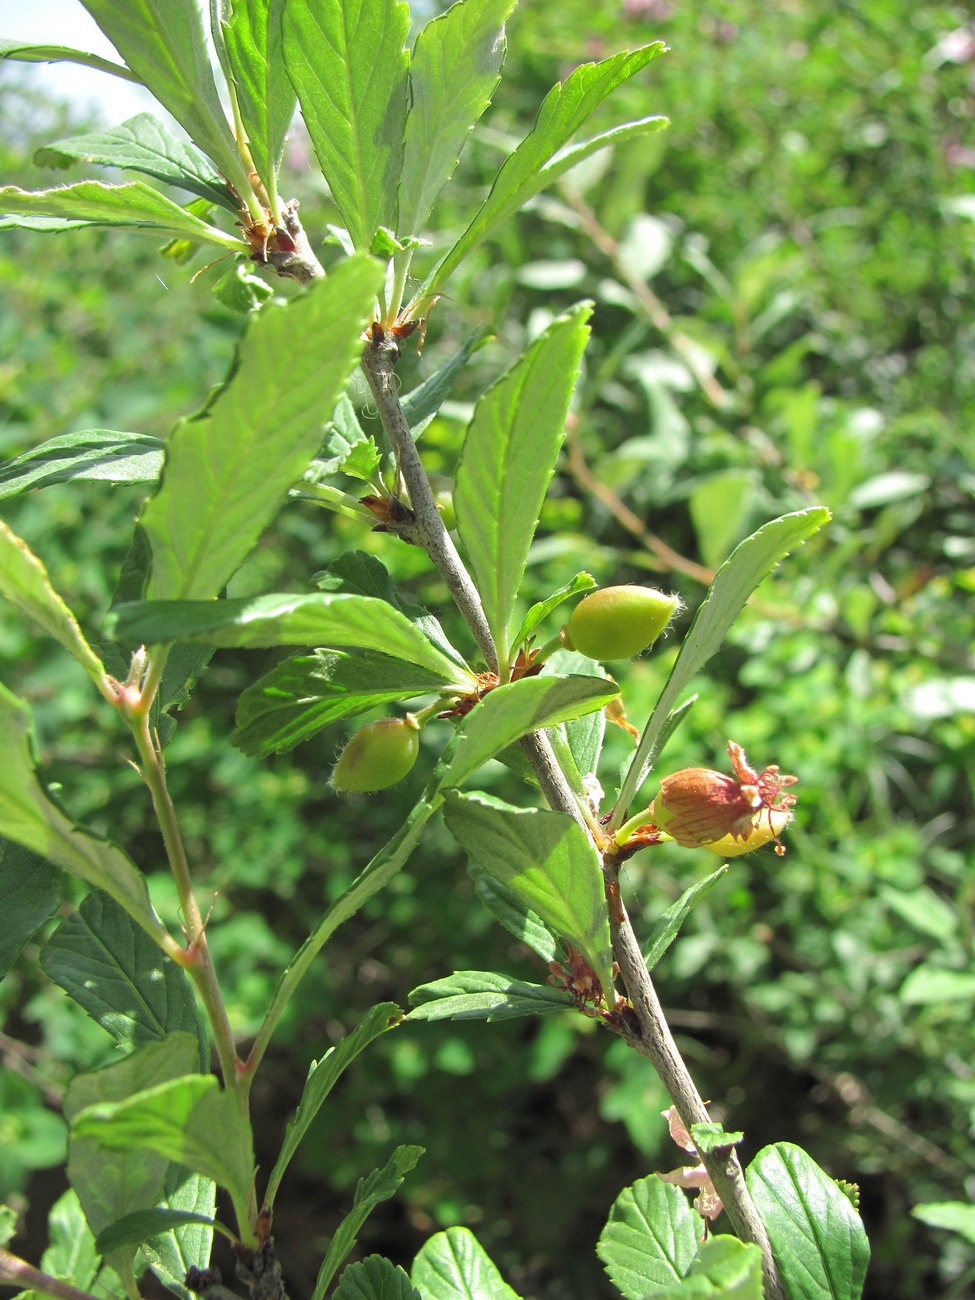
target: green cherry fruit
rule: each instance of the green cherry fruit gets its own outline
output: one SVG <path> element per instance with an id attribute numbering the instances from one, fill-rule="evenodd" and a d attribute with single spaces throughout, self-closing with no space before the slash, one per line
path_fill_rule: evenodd
<path id="1" fill-rule="evenodd" d="M 382 719 L 364 726 L 351 737 L 341 752 L 331 775 L 330 784 L 338 792 L 373 792 L 390 787 L 405 777 L 414 766 L 419 752 L 419 727 L 411 714 L 404 719 Z"/>
<path id="2" fill-rule="evenodd" d="M 655 589 L 637 586 L 614 586 L 601 589 L 585 597 L 575 608 L 568 623 L 568 640 L 573 648 L 591 658 L 602 661 L 620 660 L 632 657 L 649 648 L 664 630 L 680 605 L 679 597 Z"/>

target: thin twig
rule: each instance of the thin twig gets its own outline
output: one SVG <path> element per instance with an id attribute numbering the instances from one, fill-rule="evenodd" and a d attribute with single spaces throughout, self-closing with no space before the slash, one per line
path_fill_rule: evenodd
<path id="1" fill-rule="evenodd" d="M 399 467 L 417 517 L 410 539 L 424 545 L 490 664 L 494 658 L 494 647 L 477 590 L 451 542 L 448 548 L 440 544 L 440 534 L 450 542 L 435 506 L 423 466 L 405 420 L 392 374 L 399 354 L 394 341 L 374 336 L 366 345 L 362 364 L 385 428 L 399 460 Z M 675 1045 L 629 919 L 621 905 L 615 908 L 612 926 L 614 953 L 640 1028 L 638 1033 L 623 1038 L 653 1064 L 685 1125 L 709 1122 L 708 1112 Z M 765 1227 L 751 1199 L 737 1155 L 732 1148 L 701 1156 L 739 1238 L 758 1245 L 762 1251 L 765 1300 L 784 1300 L 784 1293 Z M 522 744 L 551 807 L 566 814 L 591 833 L 543 731 L 525 738 Z"/>
<path id="2" fill-rule="evenodd" d="M 407 488 L 415 521 L 408 529 L 400 529 L 401 534 L 425 549 L 443 579 L 469 627 L 490 670 L 497 671 L 498 655 L 477 590 L 444 525 L 399 400 L 398 392 L 393 376 L 400 353 L 395 339 L 375 331 L 363 350 L 362 367 L 396 458 L 400 474 Z"/>
<path id="3" fill-rule="evenodd" d="M 0 1247 L 0 1279 L 3 1283 L 19 1287 L 23 1290 L 31 1290 L 55 1297 L 59 1300 L 96 1300 L 90 1293 L 79 1289 L 37 1269 L 19 1257 Z"/>

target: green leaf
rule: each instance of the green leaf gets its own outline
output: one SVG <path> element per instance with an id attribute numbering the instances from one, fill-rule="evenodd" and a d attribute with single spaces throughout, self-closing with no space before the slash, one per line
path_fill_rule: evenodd
<path id="1" fill-rule="evenodd" d="M 704 1241 L 687 1275 L 677 1287 L 651 1293 L 658 1300 L 706 1300 L 713 1297 L 717 1300 L 763 1300 L 762 1252 L 756 1245 L 742 1242 L 732 1237 L 722 1235 Z"/>
<path id="2" fill-rule="evenodd" d="M 149 1209 L 137 1211 L 125 1215 L 99 1234 L 95 1244 L 99 1254 L 104 1255 L 115 1249 L 125 1246 L 140 1246 L 146 1241 L 189 1224 L 205 1225 L 212 1229 L 214 1225 L 212 1218 L 189 1211 L 175 1210 L 168 1207 L 159 1206 Z"/>
<path id="3" fill-rule="evenodd" d="M 205 155 L 152 114 L 141 113 L 110 130 L 71 137 L 43 147 L 35 152 L 34 161 L 40 166 L 64 168 L 77 161 L 115 167 L 148 175 L 166 184 L 181 187 L 239 215 L 239 207 L 226 184 Z"/>
<path id="4" fill-rule="evenodd" d="M 644 958 L 648 971 L 652 971 L 676 938 L 687 916 L 694 907 L 728 871 L 728 866 L 722 866 L 707 877 L 687 889 L 676 902 L 669 907 L 657 920 L 644 951 Z"/>
<path id="5" fill-rule="evenodd" d="M 424 1300 L 419 1292 L 411 1286 L 408 1274 L 401 1268 L 379 1255 L 370 1255 L 362 1261 L 351 1264 L 345 1269 L 333 1294 L 333 1300 Z"/>
<path id="6" fill-rule="evenodd" d="M 406 41 L 410 20 L 409 7 L 397 0 L 289 0 L 284 13 L 284 51 L 286 63 L 318 161 L 356 249 L 369 249 L 378 226 L 396 228 L 395 201 L 402 164 L 408 90 Z"/>
<path id="7" fill-rule="evenodd" d="M 375 653 L 350 654 L 334 651 L 318 651 L 314 654 L 289 657 L 244 691 L 237 704 L 236 727 L 230 740 L 247 755 L 265 756 L 277 752 L 287 752 L 334 720 L 354 716 L 380 705 L 436 691 L 443 687 L 443 677 L 424 668 Z"/>
<path id="8" fill-rule="evenodd" d="M 518 809 L 483 794 L 462 795 L 452 791 L 446 801 L 445 820 L 449 830 L 477 863 L 511 889 L 523 905 L 535 911 L 550 928 L 563 937 L 584 956 L 600 980 L 605 997 L 612 999 L 612 954 L 603 879 L 597 852 L 580 826 L 566 814 L 537 809 Z"/>
<path id="9" fill-rule="evenodd" d="M 97 685 L 103 686 L 106 676 L 104 665 L 86 640 L 73 614 L 51 584 L 43 563 L 4 522 L 0 519 L 0 594 L 16 604 L 21 611 L 64 647 L 81 665 Z"/>
<path id="10" fill-rule="evenodd" d="M 0 979 L 7 974 L 24 946 L 55 912 L 60 900 L 61 870 L 18 844 L 0 840 L 0 896 L 3 900 L 3 925 L 0 931 Z"/>
<path id="11" fill-rule="evenodd" d="M 246 169 L 241 159 L 213 78 L 200 7 L 196 0 L 129 0 L 124 5 L 115 0 L 82 0 L 83 4 L 122 57 L 126 65 L 176 119 L 199 148 L 209 155 L 240 195 L 250 192 Z"/>
<path id="12" fill-rule="evenodd" d="M 513 652 L 523 645 L 541 623 L 563 602 L 582 592 L 594 589 L 597 585 L 593 577 L 585 572 L 580 572 L 546 599 L 531 606 L 511 643 Z"/>
<path id="13" fill-rule="evenodd" d="M 90 429 L 56 437 L 0 464 L 0 500 L 16 497 L 26 491 L 73 480 L 137 483 L 154 482 L 162 470 L 164 442 L 150 435 L 98 429 Z"/>
<path id="14" fill-rule="evenodd" d="M 284 8 L 284 0 L 233 0 L 228 20 L 222 25 L 231 76 L 235 87 L 241 117 L 256 170 L 270 196 L 276 193 L 276 178 L 286 135 L 295 112 L 296 97 L 285 70 L 281 16 Z"/>
<path id="15" fill-rule="evenodd" d="M 473 881 L 478 899 L 506 929 L 531 948 L 547 963 L 566 956 L 556 938 L 537 914 L 522 905 L 516 894 L 487 872 L 477 863 L 471 862 L 468 869 Z"/>
<path id="16" fill-rule="evenodd" d="M 295 1114 L 288 1124 L 281 1150 L 268 1181 L 263 1203 L 272 1207 L 277 1191 L 286 1170 L 309 1127 L 337 1081 L 348 1066 L 368 1045 L 382 1034 L 399 1024 L 403 1017 L 401 1009 L 394 1003 L 387 1002 L 373 1006 L 352 1032 L 342 1039 L 319 1060 L 311 1064 L 301 1098 Z"/>
<path id="17" fill-rule="evenodd" d="M 439 195 L 453 171 L 472 128 L 487 107 L 499 80 L 506 49 L 504 27 L 516 0 L 482 0 L 479 4 L 466 3 L 454 4 L 445 13 L 426 24 L 417 37 L 409 67 L 411 102 L 405 128 L 404 157 L 399 197 L 398 229 L 405 234 L 420 234 Z"/>
<path id="18" fill-rule="evenodd" d="M 441 774 L 439 788 L 443 790 L 460 785 L 479 767 L 524 735 L 602 708 L 619 693 L 616 683 L 601 677 L 568 677 L 539 676 L 525 678 L 493 690 L 472 709 L 463 723 L 458 744 Z"/>
<path id="19" fill-rule="evenodd" d="M 48 1216 L 48 1246 L 41 1259 L 41 1267 L 44 1272 L 83 1290 L 91 1289 L 98 1273 L 102 1251 L 98 1250 L 77 1194 L 73 1189 L 68 1189 L 52 1206 Z"/>
<path id="20" fill-rule="evenodd" d="M 901 1002 L 906 1006 L 916 1006 L 945 1004 L 964 1005 L 970 1003 L 975 994 L 975 972 L 947 969 L 936 962 L 925 962 L 912 969 L 901 986 L 898 995 Z"/>
<path id="21" fill-rule="evenodd" d="M 0 684 L 0 752 L 5 757 L 0 771 L 0 833 L 112 896 L 156 942 L 169 948 L 173 942 L 151 907 L 144 877 L 124 854 L 113 845 L 81 831 L 46 796 L 35 775 L 29 746 L 30 724 L 28 709 Z"/>
<path id="22" fill-rule="evenodd" d="M 419 296 L 438 290 L 476 245 L 568 167 L 582 160 L 578 151 L 566 151 L 575 154 L 563 167 L 554 160 L 603 100 L 665 49 L 661 41 L 631 52 L 621 52 L 601 62 L 585 64 L 575 69 L 565 81 L 552 88 L 540 108 L 531 132 L 504 162 L 488 196 L 463 234 L 436 266 L 420 291 Z"/>
<path id="23" fill-rule="evenodd" d="M 140 83 L 140 78 L 124 66 L 91 53 L 64 46 L 48 44 L 29 44 L 13 39 L 0 39 L 0 59 L 7 59 L 30 62 L 70 62 L 108 73 L 131 82 Z"/>
<path id="24" fill-rule="evenodd" d="M 168 1156 L 136 1143 L 129 1149 L 108 1152 L 75 1127 L 69 1140 L 68 1173 L 93 1231 L 97 1234 L 133 1210 L 151 1208 L 163 1193 L 170 1164 Z M 198 1045 L 194 1035 L 178 1033 L 149 1045 L 104 1068 L 75 1076 L 68 1085 L 65 1100 L 65 1118 L 72 1123 L 94 1106 L 124 1104 L 144 1089 L 164 1085 L 194 1069 L 198 1058 Z"/>
<path id="25" fill-rule="evenodd" d="M 319 449 L 322 423 L 329 417 L 358 353 L 360 333 L 379 283 L 379 266 L 365 258 L 351 258 L 309 290 L 285 304 L 273 301 L 254 317 L 240 345 L 231 379 L 201 412 L 177 424 L 168 441 L 162 486 L 146 507 L 141 520 L 152 545 L 153 567 L 148 593 L 154 599 L 207 599 L 216 595 L 241 564 Z"/>
<path id="26" fill-rule="evenodd" d="M 213 1230 L 208 1223 L 195 1220 L 213 1220 L 216 1207 L 216 1187 L 213 1181 L 176 1165 L 171 1165 L 160 1207 L 174 1212 L 192 1214 L 196 1219 L 174 1227 L 163 1235 L 144 1242 L 140 1251 L 148 1261 L 153 1271 L 166 1287 L 184 1300 L 196 1300 L 196 1296 L 185 1287 L 185 1277 L 190 1268 L 205 1268 L 209 1266 L 212 1246 Z"/>
<path id="27" fill-rule="evenodd" d="M 238 252 L 248 252 L 246 242 L 238 235 L 231 235 L 200 219 L 153 188 L 140 181 L 111 185 L 96 181 L 82 181 L 71 185 L 47 190 L 27 191 L 14 187 L 0 188 L 0 212 L 11 215 L 1 223 L 4 227 L 19 226 L 56 232 L 71 227 L 60 224 L 63 220 L 74 224 L 108 226 L 150 230 L 155 236 L 209 243 Z M 34 224 L 34 218 L 58 220 L 49 226 Z"/>
<path id="28" fill-rule="evenodd" d="M 511 616 L 525 570 L 528 553 L 564 435 L 564 423 L 588 333 L 589 304 L 580 304 L 549 326 L 519 361 L 479 399 L 467 433 L 457 471 L 454 501 L 460 537 L 467 551 L 499 655 L 507 649 Z"/>
<path id="29" fill-rule="evenodd" d="M 330 564 L 323 573 L 315 575 L 316 584 L 322 591 L 373 596 L 386 601 L 403 614 L 435 645 L 450 659 L 463 670 L 466 678 L 470 673 L 463 657 L 449 641 L 438 620 L 423 607 L 403 601 L 397 592 L 384 565 L 375 557 L 361 551 L 345 552 Z"/>
<path id="30" fill-rule="evenodd" d="M 350 646 L 373 651 L 425 668 L 445 682 L 469 687 L 472 680 L 425 637 L 415 624 L 384 600 L 357 595 L 314 593 L 302 595 L 282 594 L 236 600 L 208 601 L 176 601 L 160 600 L 128 603 L 117 606 L 105 619 L 110 636 L 154 645 L 174 641 L 201 641 L 217 647 L 257 648 L 282 645 Z"/>
<path id="31" fill-rule="evenodd" d="M 144 1089 L 117 1102 L 101 1102 L 86 1107 L 75 1116 L 72 1131 L 75 1138 L 88 1138 L 109 1150 L 127 1152 L 155 1153 L 213 1180 L 229 1192 L 238 1215 L 246 1216 L 255 1169 L 249 1120 L 241 1113 L 235 1093 L 223 1089 L 217 1077 L 189 1074 Z"/>
<path id="32" fill-rule="evenodd" d="M 198 1045 L 197 1067 L 204 1068 L 209 1060 L 209 1048 L 190 982 L 182 969 L 165 957 L 158 947 L 108 895 L 96 890 L 85 898 L 78 910 L 67 917 L 42 950 L 41 965 L 46 974 L 106 1030 L 123 1050 L 129 1051 L 145 1043 L 161 1040 L 178 1031 L 193 1035 Z"/>
<path id="33" fill-rule="evenodd" d="M 411 1281 L 426 1295 L 437 1300 L 519 1300 L 517 1293 L 504 1281 L 499 1271 L 471 1231 L 463 1227 L 452 1227 L 431 1237 L 415 1257 L 411 1272 Z"/>
<path id="34" fill-rule="evenodd" d="M 551 986 L 532 984 L 491 971 L 458 971 L 447 977 L 421 985 L 409 992 L 409 1000 L 414 1009 L 407 1014 L 406 1020 L 434 1021 L 450 1019 L 501 1020 L 571 1008 L 572 1002 L 566 993 Z"/>
<path id="35" fill-rule="evenodd" d="M 342 470 L 346 461 L 355 449 L 366 443 L 376 448 L 375 441 L 365 433 L 360 424 L 354 408 L 347 394 L 341 393 L 332 416 L 331 427 L 325 446 L 327 457 L 315 462 L 315 470 L 320 474 L 330 475 Z"/>
<path id="36" fill-rule="evenodd" d="M 743 1141 L 744 1135 L 743 1131 L 727 1131 L 719 1124 L 712 1121 L 691 1124 L 689 1131 L 691 1138 L 700 1154 L 705 1155 L 720 1149 L 738 1145 Z"/>
<path id="37" fill-rule="evenodd" d="M 415 442 L 434 417 L 452 390 L 457 377 L 466 367 L 470 357 L 483 342 L 485 331 L 480 327 L 469 335 L 456 353 L 435 372 L 402 399 L 402 409 Z"/>
<path id="38" fill-rule="evenodd" d="M 319 1272 L 312 1300 L 322 1300 L 332 1279 L 343 1261 L 355 1245 L 359 1231 L 376 1205 L 395 1194 L 407 1173 L 415 1166 L 425 1149 L 418 1146 L 402 1145 L 397 1147 L 386 1166 L 359 1180 L 356 1189 L 352 1210 L 343 1218 L 330 1242 Z"/>
<path id="39" fill-rule="evenodd" d="M 864 1226 L 843 1191 L 800 1147 L 779 1142 L 760 1151 L 746 1171 L 746 1183 L 765 1224 L 779 1270 L 791 1300 L 859 1300 L 870 1254 Z"/>
<path id="40" fill-rule="evenodd" d="M 921 1203 L 912 1207 L 911 1215 L 929 1226 L 947 1230 L 955 1233 L 971 1244 L 975 1244 L 975 1205 L 968 1202 L 947 1201 Z"/>
<path id="41" fill-rule="evenodd" d="M 597 1252 L 610 1278 L 628 1300 L 642 1300 L 680 1282 L 686 1275 L 698 1251 L 699 1219 L 681 1190 L 651 1175 L 636 1182 L 619 1194 L 597 1244 Z"/>
<path id="42" fill-rule="evenodd" d="M 668 725 L 678 697 L 692 679 L 720 647 L 728 631 L 752 593 L 786 555 L 827 523 L 831 514 L 825 507 L 814 507 L 778 518 L 765 525 L 740 544 L 718 572 L 684 639 L 666 684 L 657 701 L 623 781 L 611 827 L 616 830 L 625 818 L 627 809 L 652 767 L 660 747 L 661 736 Z"/>

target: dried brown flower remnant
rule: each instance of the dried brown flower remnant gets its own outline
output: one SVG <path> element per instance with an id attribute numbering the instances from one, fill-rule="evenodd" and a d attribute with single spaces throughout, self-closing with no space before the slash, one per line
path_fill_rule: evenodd
<path id="1" fill-rule="evenodd" d="M 684 847 L 709 847 L 730 840 L 732 854 L 739 842 L 751 848 L 774 839 L 777 853 L 785 853 L 778 836 L 790 818 L 795 797 L 782 792 L 798 780 L 794 775 L 781 775 L 777 765 L 768 766 L 759 774 L 748 764 L 742 747 L 731 741 L 728 746 L 734 776 L 703 768 L 684 769 L 663 780 L 649 813 L 659 827 Z M 737 852 L 747 851 L 744 847 L 737 847 Z"/>

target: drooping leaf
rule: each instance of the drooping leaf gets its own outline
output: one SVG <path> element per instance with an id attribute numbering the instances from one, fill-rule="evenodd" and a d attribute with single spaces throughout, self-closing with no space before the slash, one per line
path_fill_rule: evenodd
<path id="1" fill-rule="evenodd" d="M 567 677 L 540 676 L 525 678 L 492 691 L 471 710 L 463 724 L 459 741 L 441 774 L 441 790 L 459 786 L 479 767 L 529 732 L 551 727 L 603 707 L 619 693 L 616 683 L 600 677 Z"/>
<path id="2" fill-rule="evenodd" d="M 651 1175 L 636 1182 L 619 1194 L 597 1244 L 597 1252 L 614 1284 L 628 1300 L 642 1300 L 680 1282 L 686 1275 L 697 1253 L 700 1221 L 681 1190 Z"/>
<path id="3" fill-rule="evenodd" d="M 143 483 L 156 481 L 162 469 L 164 442 L 150 435 L 99 429 L 92 429 L 55 437 L 0 464 L 0 500 L 15 497 L 29 490 L 71 480 L 102 481 L 114 483 Z"/>
<path id="4" fill-rule="evenodd" d="M 475 861 L 504 884 L 551 928 L 582 954 L 600 980 L 605 997 L 612 998 L 612 953 L 603 879 L 597 852 L 581 827 L 567 814 L 538 809 L 519 809 L 481 793 L 463 795 L 453 791 L 447 796 L 444 816 L 449 830 Z"/>
<path id="5" fill-rule="evenodd" d="M 357 715 L 380 705 L 439 690 L 444 684 L 443 677 L 419 666 L 374 653 L 349 654 L 336 651 L 318 651 L 314 654 L 289 657 L 244 691 L 238 702 L 235 729 L 230 740 L 247 755 L 265 756 L 275 752 L 287 752 L 332 721 Z"/>
<path id="6" fill-rule="evenodd" d="M 802 1149 L 790 1143 L 778 1143 L 761 1150 L 745 1171 L 747 1186 L 767 1228 L 778 1267 L 791 1300 L 859 1300 L 869 1260 L 870 1250 L 863 1224 L 844 1192 Z"/>
<path id="7" fill-rule="evenodd" d="M 0 896 L 3 900 L 3 926 L 0 932 L 0 979 L 7 974 L 23 947 L 54 913 L 60 901 L 61 870 L 17 843 L 0 840 Z"/>
<path id="8" fill-rule="evenodd" d="M 177 134 L 153 114 L 146 112 L 137 115 L 112 129 L 72 137 L 44 146 L 35 152 L 34 161 L 41 166 L 64 168 L 77 161 L 113 166 L 151 176 L 164 183 L 181 187 L 238 215 L 239 207 L 222 178 L 205 155 L 188 140 Z"/>
<path id="9" fill-rule="evenodd" d="M 417 987 L 410 992 L 409 1000 L 413 1010 L 408 1013 L 406 1020 L 435 1021 L 449 1019 L 474 1019 L 491 1021 L 565 1010 L 573 1004 L 566 993 L 551 986 L 528 983 L 491 971 L 458 971 L 449 976 Z"/>
<path id="10" fill-rule="evenodd" d="M 235 600 L 209 601 L 143 601 L 119 605 L 107 616 L 106 627 L 111 635 L 138 643 L 157 644 L 175 641 L 200 641 L 213 646 L 251 648 L 286 645 L 327 646 L 352 646 L 386 655 L 429 670 L 443 682 L 470 686 L 470 679 L 423 635 L 414 623 L 387 602 L 372 597 L 344 594 L 313 593 L 302 595 L 285 594 Z"/>
<path id="11" fill-rule="evenodd" d="M 284 13 L 284 57 L 318 161 L 356 249 L 368 250 L 378 226 L 396 229 L 395 204 L 403 157 L 403 138 L 407 106 L 407 53 L 405 45 L 410 20 L 409 7 L 400 0 L 289 0 Z"/>
<path id="12" fill-rule="evenodd" d="M 18 606 L 20 610 L 63 646 L 81 665 L 97 685 L 102 686 L 106 676 L 103 664 L 84 636 L 73 614 L 52 585 L 42 562 L 10 528 L 0 519 L 0 594 Z"/>
<path id="13" fill-rule="evenodd" d="M 399 198 L 398 228 L 401 234 L 420 235 L 433 206 L 456 165 L 471 130 L 487 106 L 499 80 L 505 53 L 504 25 L 516 0 L 483 0 L 478 4 L 456 4 L 424 26 L 417 38 L 409 65 L 411 101 L 405 129 L 404 159 Z"/>
<path id="14" fill-rule="evenodd" d="M 149 1209 L 162 1196 L 170 1163 L 168 1156 L 146 1146 L 108 1151 L 75 1128 L 69 1142 L 68 1173 L 93 1231 L 97 1234 L 134 1209 Z M 176 1034 L 150 1044 L 103 1069 L 76 1075 L 69 1084 L 65 1099 L 65 1115 L 70 1124 L 91 1106 L 123 1104 L 134 1095 L 180 1077 L 195 1068 L 198 1058 L 198 1046 L 194 1035 Z"/>
<path id="15" fill-rule="evenodd" d="M 97 181 L 82 181 L 71 185 L 48 190 L 28 191 L 13 187 L 0 188 L 0 212 L 7 215 L 1 224 L 5 227 L 22 226 L 37 230 L 49 229 L 54 233 L 73 226 L 60 224 L 108 226 L 150 230 L 155 236 L 213 244 L 237 252 L 248 252 L 248 244 L 238 235 L 228 233 L 200 219 L 155 189 L 140 181 L 111 186 Z M 53 219 L 55 224 L 42 224 Z"/>
<path id="16" fill-rule="evenodd" d="M 127 1051 L 180 1031 L 192 1035 L 198 1043 L 198 1068 L 204 1068 L 209 1059 L 207 1040 L 191 986 L 184 971 L 161 953 L 157 946 L 108 895 L 96 890 L 86 897 L 77 911 L 66 917 L 44 948 L 40 960 L 43 971 L 113 1037 L 120 1048 Z"/>
<path id="17" fill-rule="evenodd" d="M 415 442 L 434 417 L 450 393 L 458 376 L 466 366 L 472 354 L 481 344 L 484 338 L 484 329 L 478 329 L 471 333 L 464 341 L 458 351 L 434 373 L 403 397 L 401 406 Z"/>
<path id="18" fill-rule="evenodd" d="M 358 1233 L 375 1206 L 394 1195 L 406 1175 L 415 1165 L 424 1151 L 423 1147 L 404 1145 L 397 1147 L 386 1166 L 359 1180 L 356 1189 L 352 1210 L 343 1218 L 331 1240 L 317 1278 L 312 1300 L 322 1300 L 333 1278 L 344 1260 L 356 1243 Z"/>
<path id="19" fill-rule="evenodd" d="M 393 878 L 409 859 L 433 813 L 439 808 L 442 800 L 428 790 L 428 795 L 417 803 L 394 835 L 374 856 L 356 878 L 315 924 L 308 938 L 291 960 L 279 983 L 260 1032 L 260 1038 L 266 1040 L 280 1016 L 297 982 L 315 961 L 322 948 L 338 927 L 352 916 L 371 898 Z"/>
<path id="20" fill-rule="evenodd" d="M 189 1074 L 143 1089 L 116 1102 L 100 1102 L 90 1105 L 75 1115 L 72 1128 L 74 1138 L 85 1138 L 113 1151 L 147 1153 L 152 1152 L 210 1178 L 228 1191 L 239 1214 L 246 1214 L 255 1171 L 250 1126 L 233 1092 L 222 1089 L 217 1077 Z"/>
<path id="21" fill-rule="evenodd" d="M 128 1213 L 100 1233 L 96 1241 L 97 1251 L 103 1255 L 114 1249 L 124 1246 L 140 1246 L 145 1242 L 181 1227 L 191 1224 L 214 1227 L 213 1218 L 190 1211 L 177 1210 L 161 1206 L 152 1208 Z"/>
<path id="22" fill-rule="evenodd" d="M 419 1292 L 411 1286 L 408 1273 L 380 1255 L 372 1255 L 345 1268 L 333 1295 L 333 1300 L 424 1300 Z"/>
<path id="23" fill-rule="evenodd" d="M 85 66 L 114 75 L 122 79 L 139 84 L 139 78 L 125 66 L 91 53 L 64 46 L 49 44 L 30 44 L 13 39 L 5 38 L 0 40 L 0 59 L 7 59 L 30 62 L 70 62 Z"/>
<path id="24" fill-rule="evenodd" d="M 525 570 L 528 553 L 564 435 L 564 423 L 588 334 L 586 323 L 591 307 L 582 303 L 554 322 L 505 375 L 480 398 L 466 436 L 457 471 L 454 499 L 459 535 L 469 558 L 499 655 L 506 656 L 512 613 Z"/>
<path id="25" fill-rule="evenodd" d="M 507 930 L 534 950 L 547 963 L 565 955 L 556 938 L 537 914 L 523 906 L 516 894 L 491 875 L 479 863 L 471 862 L 468 869 L 473 880 L 478 899 Z"/>
<path id="26" fill-rule="evenodd" d="M 290 1162 L 308 1129 L 331 1090 L 344 1071 L 369 1044 L 382 1034 L 398 1025 L 404 1016 L 401 1010 L 394 1002 L 375 1005 L 351 1032 L 311 1065 L 301 1099 L 293 1118 L 289 1121 L 280 1153 L 268 1180 L 264 1201 L 266 1205 L 273 1206 L 278 1187 Z"/>
<path id="27" fill-rule="evenodd" d="M 131 861 L 115 846 L 75 827 L 69 818 L 47 797 L 36 777 L 30 753 L 30 720 L 27 708 L 0 684 L 0 752 L 5 757 L 0 769 L 0 833 L 49 861 L 111 895 L 156 942 L 170 947 L 173 942 L 151 907 L 144 878 Z"/>
<path id="28" fill-rule="evenodd" d="M 703 897 L 728 871 L 727 866 L 723 866 L 707 877 L 688 888 L 675 903 L 670 906 L 657 920 L 644 951 L 644 957 L 648 970 L 652 971 L 679 933 L 684 921 L 691 910 Z"/>
<path id="29" fill-rule="evenodd" d="M 222 25 L 231 77 L 235 86 L 241 117 L 256 170 L 270 195 L 276 192 L 276 176 L 287 132 L 295 113 L 296 97 L 285 70 L 282 28 L 283 0 L 233 0 L 227 21 Z"/>
<path id="30" fill-rule="evenodd" d="M 752 593 L 786 555 L 827 523 L 831 515 L 825 507 L 815 507 L 778 518 L 765 525 L 740 544 L 718 572 L 685 637 L 666 684 L 657 701 L 623 781 L 612 824 L 615 830 L 625 819 L 626 811 L 649 772 L 659 750 L 661 733 L 668 724 L 680 693 L 720 647 L 729 629 Z"/>
<path id="31" fill-rule="evenodd" d="M 184 129 L 192 140 L 215 162 L 224 176 L 242 196 L 250 190 L 246 169 L 240 157 L 214 82 L 200 8 L 196 0 L 168 0 L 163 6 L 155 0 L 130 0 L 123 5 L 114 0 L 81 0 L 131 70 Z"/>
<path id="32" fill-rule="evenodd" d="M 422 287 L 420 295 L 438 290 L 474 247 L 564 170 L 552 160 L 569 142 L 603 100 L 665 49 L 661 41 L 631 52 L 622 52 L 598 63 L 585 64 L 575 69 L 565 81 L 553 87 L 542 104 L 530 133 L 504 162 L 486 199 L 461 237 L 439 262 Z M 578 155 L 566 167 L 582 160 Z"/>
<path id="33" fill-rule="evenodd" d="M 503 1279 L 499 1271 L 471 1231 L 463 1227 L 452 1227 L 431 1237 L 414 1258 L 410 1280 L 426 1294 L 439 1300 L 520 1300 L 517 1294 Z"/>
<path id="34" fill-rule="evenodd" d="M 352 258 L 343 263 L 326 279 L 286 304 L 270 302 L 253 320 L 239 348 L 232 377 L 202 412 L 177 424 L 168 441 L 162 486 L 146 507 L 141 521 L 152 545 L 153 567 L 147 595 L 155 599 L 208 599 L 216 595 L 247 555 L 319 449 L 321 424 L 329 417 L 360 347 L 358 337 L 378 286 L 379 267 L 365 258 Z"/>

